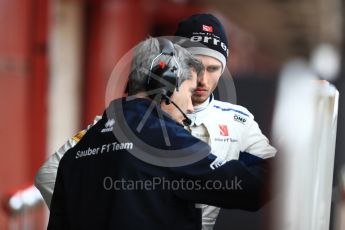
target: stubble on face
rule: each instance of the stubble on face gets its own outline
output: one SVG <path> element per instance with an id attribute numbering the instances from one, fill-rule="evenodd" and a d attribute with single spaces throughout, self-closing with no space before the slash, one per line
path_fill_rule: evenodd
<path id="1" fill-rule="evenodd" d="M 196 106 L 201 104 L 207 100 L 213 92 L 217 85 L 222 72 L 221 70 L 222 66 L 220 61 L 212 57 L 203 55 L 197 55 L 196 57 L 201 61 L 204 67 L 204 71 L 202 71 L 201 76 L 199 76 L 197 83 L 197 87 L 192 96 L 193 105 Z"/>

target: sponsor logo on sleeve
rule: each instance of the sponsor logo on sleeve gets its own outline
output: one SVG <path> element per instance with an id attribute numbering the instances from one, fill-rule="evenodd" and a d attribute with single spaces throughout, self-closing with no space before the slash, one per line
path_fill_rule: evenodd
<path id="1" fill-rule="evenodd" d="M 73 137 L 72 138 L 74 141 L 79 142 L 85 134 L 86 132 L 86 130 L 83 130 L 81 131 Z"/>
<path id="2" fill-rule="evenodd" d="M 246 119 L 236 114 L 234 116 L 234 120 L 243 124 L 246 122 Z"/>
<path id="3" fill-rule="evenodd" d="M 226 163 L 226 160 L 221 157 L 217 157 L 210 165 L 210 168 L 213 170 L 220 167 Z"/>

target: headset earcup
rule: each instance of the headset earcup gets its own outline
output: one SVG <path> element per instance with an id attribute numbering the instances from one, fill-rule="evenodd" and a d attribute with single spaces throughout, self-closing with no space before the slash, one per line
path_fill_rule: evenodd
<path id="1" fill-rule="evenodd" d="M 150 81 L 147 87 L 148 92 L 149 91 L 156 90 L 154 91 L 159 91 L 153 95 L 153 97 L 158 94 L 163 95 L 165 95 L 169 97 L 172 95 L 176 88 L 177 80 L 178 79 L 175 73 L 170 70 L 171 69 L 167 67 L 163 69 L 159 68 L 154 68 L 152 72 L 151 71 L 151 76 Z"/>
<path id="2" fill-rule="evenodd" d="M 149 96 L 154 99 L 156 95 L 159 94 L 163 97 L 159 98 L 162 100 L 167 100 L 166 97 L 170 98 L 178 85 L 178 78 L 176 66 L 169 66 L 170 60 L 167 65 L 167 63 L 159 60 L 160 55 L 171 56 L 171 61 L 172 59 L 176 61 L 174 55 L 174 46 L 172 42 L 168 39 L 160 38 L 159 41 L 160 45 L 161 53 L 155 58 L 151 65 L 152 66 L 154 61 L 158 64 L 150 68 L 150 73 L 148 77 L 147 86 L 147 91 L 157 90 L 159 91 Z M 178 63 L 175 64 L 178 66 Z"/>

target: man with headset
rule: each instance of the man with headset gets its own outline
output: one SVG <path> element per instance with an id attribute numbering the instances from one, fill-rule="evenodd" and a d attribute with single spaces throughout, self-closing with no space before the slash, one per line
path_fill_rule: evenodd
<path id="1" fill-rule="evenodd" d="M 204 67 L 203 75 L 198 78 L 198 85 L 192 96 L 194 108 L 194 112 L 188 115 L 191 124 L 188 128 L 192 135 L 204 141 L 210 145 L 213 153 L 217 158 L 211 167 L 217 167 L 232 159 L 239 159 L 249 165 L 256 164 L 261 171 L 267 170 L 267 163 L 275 154 L 276 150 L 269 144 L 267 139 L 262 133 L 254 119 L 253 115 L 244 107 L 228 103 L 215 100 L 212 94 L 218 83 L 218 81 L 225 69 L 228 55 L 228 44 L 226 35 L 223 27 L 217 18 L 209 14 L 196 14 L 179 23 L 176 35 L 190 39 L 192 45 L 188 44 L 182 44 L 203 63 Z M 71 139 L 53 155 L 49 159 L 41 168 L 36 177 L 36 185 L 39 189 L 49 207 L 52 191 L 53 193 L 56 172 L 60 159 L 67 150 L 75 145 L 92 125 Z M 219 212 L 219 208 L 201 204 L 202 214 L 203 229 L 212 229 L 215 223 L 216 218 Z M 94 124 L 100 119 L 97 116 Z"/>
<path id="2" fill-rule="evenodd" d="M 242 161 L 232 160 L 217 166 L 212 165 L 216 157 L 210 152 L 210 148 L 207 144 L 192 136 L 182 125 L 186 118 L 185 113 L 193 112 L 191 96 L 197 85 L 197 77 L 203 70 L 201 63 L 185 50 L 169 41 L 151 38 L 142 42 L 136 47 L 128 83 L 128 97 L 117 99 L 111 102 L 100 120 L 92 126 L 78 143 L 66 152 L 60 161 L 53 195 L 51 203 L 48 229 L 201 229 L 201 211 L 195 208 L 195 203 L 204 203 L 229 208 L 242 208 L 255 210 L 262 205 L 261 188 L 264 182 L 256 166 L 248 166 Z M 232 185 L 235 179 L 236 186 Z"/>

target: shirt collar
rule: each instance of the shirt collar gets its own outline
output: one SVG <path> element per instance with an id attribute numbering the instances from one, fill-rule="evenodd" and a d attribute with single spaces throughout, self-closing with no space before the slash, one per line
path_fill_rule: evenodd
<path id="1" fill-rule="evenodd" d="M 204 110 L 205 109 L 206 109 L 213 99 L 213 95 L 211 94 L 209 98 L 207 99 L 209 100 L 207 100 L 201 104 L 196 106 L 194 106 L 194 113 L 197 113 Z"/>

